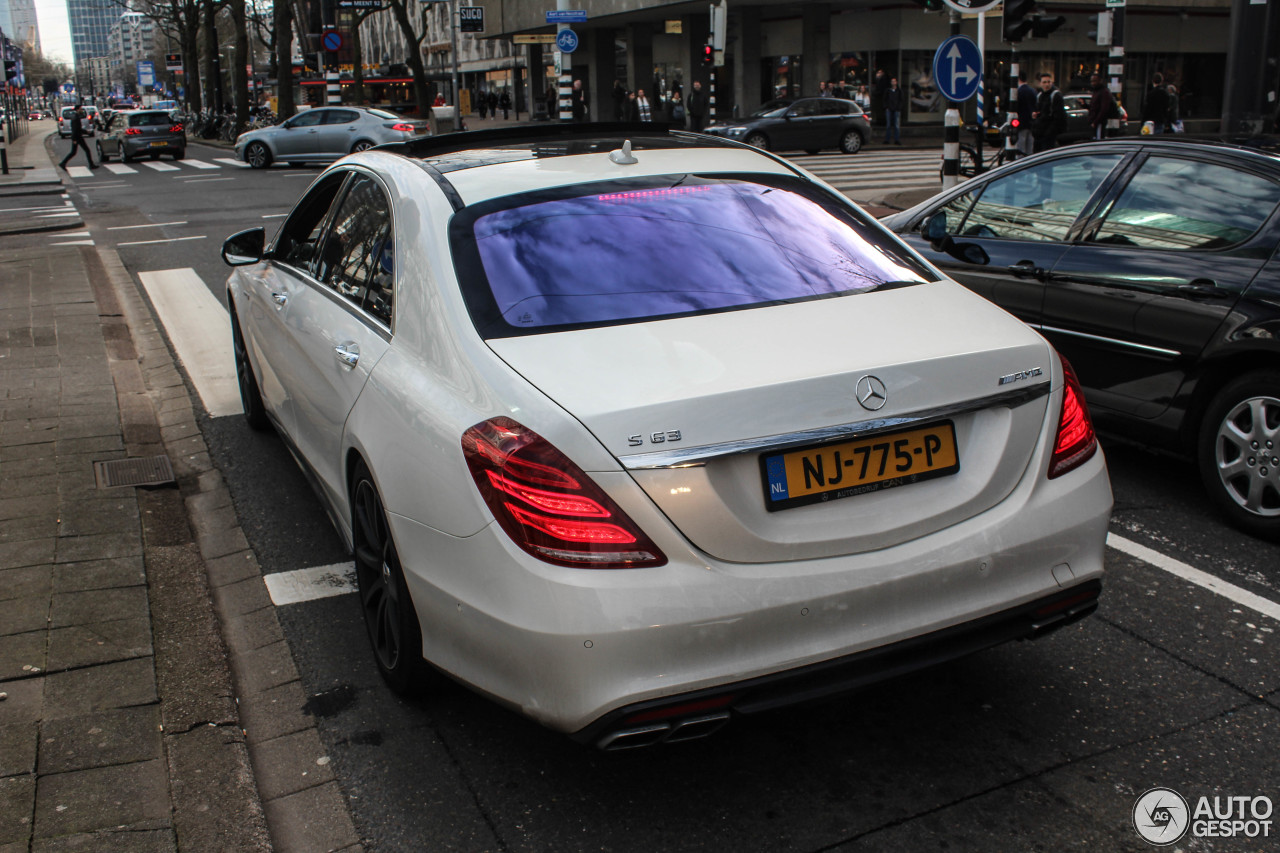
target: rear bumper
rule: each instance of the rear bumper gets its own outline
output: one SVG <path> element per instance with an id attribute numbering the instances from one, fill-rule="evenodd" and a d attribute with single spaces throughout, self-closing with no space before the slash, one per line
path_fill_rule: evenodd
<path id="1" fill-rule="evenodd" d="M 139 143 L 132 143 L 126 142 L 122 143 L 122 153 L 126 156 L 133 157 L 150 153 L 184 153 L 186 145 L 185 139 L 164 140 L 165 145 L 153 146 L 150 140 Z"/>

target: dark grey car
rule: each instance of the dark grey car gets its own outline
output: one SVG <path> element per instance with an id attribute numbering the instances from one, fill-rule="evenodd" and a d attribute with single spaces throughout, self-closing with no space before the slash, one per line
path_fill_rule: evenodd
<path id="1" fill-rule="evenodd" d="M 161 154 L 169 154 L 180 161 L 185 155 L 186 139 L 183 127 L 167 110 L 141 110 L 113 113 L 104 133 L 100 134 L 97 144 L 98 157 L 100 162 L 117 155 L 123 163 L 143 155 L 157 160 Z"/>
<path id="2" fill-rule="evenodd" d="M 781 99 L 769 101 L 745 120 L 706 127 L 705 133 L 735 139 L 765 150 L 803 150 L 812 155 L 825 148 L 838 148 L 846 154 L 856 153 L 867 141 L 871 132 L 869 120 L 855 102 L 837 98 L 804 98 L 799 100 Z"/>

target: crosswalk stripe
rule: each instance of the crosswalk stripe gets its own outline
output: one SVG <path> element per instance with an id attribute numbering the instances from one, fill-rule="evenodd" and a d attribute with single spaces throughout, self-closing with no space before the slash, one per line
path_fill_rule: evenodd
<path id="1" fill-rule="evenodd" d="M 157 171 L 177 171 L 178 167 L 169 163 L 165 163 L 157 161 L 147 161 L 140 164 Z"/>
<path id="2" fill-rule="evenodd" d="M 240 168 L 249 168 L 249 164 L 245 163 L 229 158 L 215 158 L 213 162 L 224 164 Z"/>
<path id="3" fill-rule="evenodd" d="M 73 240 L 61 242 L 53 242 L 48 245 L 52 246 L 65 246 L 84 245 L 93 246 L 95 244 L 93 239 L 80 239 L 78 240 Z"/>
<path id="4" fill-rule="evenodd" d="M 135 173 L 138 171 L 130 166 L 120 163 L 103 163 L 102 165 L 109 171 L 114 174 L 130 174 Z"/>
<path id="5" fill-rule="evenodd" d="M 829 184 L 844 195 L 863 203 L 877 201 L 886 194 L 902 190 L 939 189 L 940 152 L 936 149 L 862 151 L 853 155 L 808 155 L 787 157 L 791 162 Z"/>
<path id="6" fill-rule="evenodd" d="M 66 170 L 71 177 L 76 178 L 88 178 L 92 177 L 92 172 L 89 167 L 79 166 L 69 166 Z"/>
<path id="7" fill-rule="evenodd" d="M 230 336 L 227 331 L 230 316 L 193 268 L 172 269 L 137 273 L 205 408 L 211 416 L 234 415 L 242 411 Z"/>
<path id="8" fill-rule="evenodd" d="M 217 169 L 221 167 L 215 164 L 197 160 L 185 159 L 177 162 L 181 165 L 200 170 Z"/>

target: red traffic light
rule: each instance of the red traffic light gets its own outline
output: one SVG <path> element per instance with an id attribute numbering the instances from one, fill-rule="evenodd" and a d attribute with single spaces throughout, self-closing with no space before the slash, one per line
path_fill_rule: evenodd
<path id="1" fill-rule="evenodd" d="M 703 52 L 703 63 L 709 65 L 714 63 L 714 50 L 712 44 L 705 44 Z"/>

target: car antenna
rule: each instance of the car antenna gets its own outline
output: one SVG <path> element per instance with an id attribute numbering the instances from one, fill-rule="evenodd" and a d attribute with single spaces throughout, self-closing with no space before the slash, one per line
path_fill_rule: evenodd
<path id="1" fill-rule="evenodd" d="M 610 152 L 609 159 L 613 162 L 620 165 L 630 165 L 640 162 L 632 154 L 632 141 L 628 139 L 623 142 L 622 148 Z"/>

